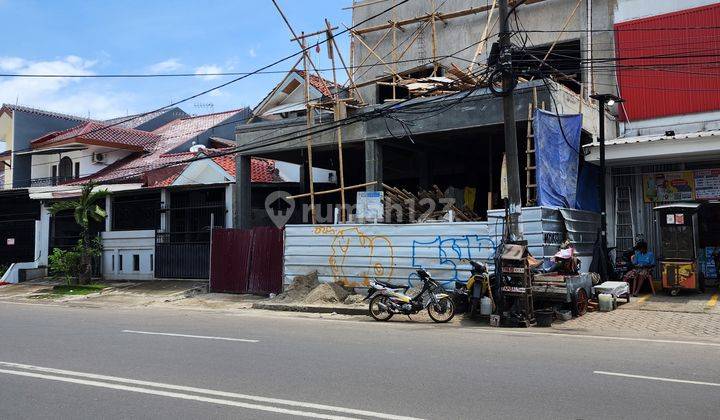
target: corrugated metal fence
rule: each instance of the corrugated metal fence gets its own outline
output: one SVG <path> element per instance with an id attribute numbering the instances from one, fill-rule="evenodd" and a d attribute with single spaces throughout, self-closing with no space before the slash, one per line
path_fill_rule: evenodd
<path id="1" fill-rule="evenodd" d="M 215 292 L 264 294 L 277 293 L 282 290 L 282 276 L 283 234 L 282 230 L 272 227 L 256 227 L 251 230 L 231 229 L 214 229 L 212 233 L 210 267 L 210 290 Z"/>
<path id="2" fill-rule="evenodd" d="M 381 279 L 398 284 L 412 283 L 416 278 L 415 270 L 421 267 L 430 271 L 434 277 L 442 281 L 466 281 L 469 275 L 469 265 L 463 258 L 484 261 L 490 264 L 503 232 L 502 210 L 489 212 L 490 219 L 486 222 L 462 223 L 309 225 L 286 225 L 285 230 L 284 281 L 288 285 L 296 275 L 305 275 L 317 269 L 321 282 L 340 281 L 352 286 L 361 286 L 374 278 Z M 522 222 L 524 235 L 530 246 L 531 253 L 540 258 L 546 258 L 555 254 L 560 244 L 567 238 L 571 240 L 583 260 L 583 267 L 587 268 L 599 225 L 599 215 L 582 211 L 534 207 L 523 209 Z"/>

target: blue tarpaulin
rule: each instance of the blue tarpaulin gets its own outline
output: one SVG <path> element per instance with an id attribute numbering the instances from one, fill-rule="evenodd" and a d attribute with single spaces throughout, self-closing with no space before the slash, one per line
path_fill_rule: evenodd
<path id="1" fill-rule="evenodd" d="M 576 208 L 577 202 L 578 172 L 582 115 L 559 115 L 541 110 L 535 110 L 534 133 L 536 156 L 537 203 L 541 206 Z"/>
<path id="2" fill-rule="evenodd" d="M 600 208 L 599 198 L 600 196 L 599 191 L 600 171 L 598 166 L 585 162 L 581 166 L 578 180 L 576 202 L 576 209 L 590 211 L 600 213 Z"/>

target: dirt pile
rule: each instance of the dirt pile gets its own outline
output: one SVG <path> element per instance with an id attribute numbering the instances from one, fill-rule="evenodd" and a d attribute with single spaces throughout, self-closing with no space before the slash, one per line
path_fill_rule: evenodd
<path id="1" fill-rule="evenodd" d="M 320 285 L 318 278 L 318 272 L 315 271 L 303 276 L 296 276 L 285 291 L 272 298 L 272 302 L 277 302 L 292 303 L 301 301 L 307 297 L 309 293 L 319 285 Z"/>
<path id="2" fill-rule="evenodd" d="M 269 300 L 274 303 L 316 305 L 346 303 L 344 304 L 353 304 L 362 300 L 362 297 L 353 293 L 352 290 L 345 287 L 339 282 L 321 283 L 318 278 L 318 272 L 316 271 L 303 276 L 296 276 L 286 290 Z"/>
<path id="3" fill-rule="evenodd" d="M 340 303 L 344 301 L 351 293 L 341 285 L 337 283 L 322 283 L 311 291 L 303 300 L 304 303 L 313 304 Z"/>
<path id="4" fill-rule="evenodd" d="M 363 300 L 365 296 L 360 294 L 351 294 L 342 302 L 345 304 L 350 305 L 365 304 L 365 302 L 363 302 Z"/>

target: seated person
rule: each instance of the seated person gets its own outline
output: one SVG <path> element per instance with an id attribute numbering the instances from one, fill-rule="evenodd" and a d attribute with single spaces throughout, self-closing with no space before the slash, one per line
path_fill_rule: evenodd
<path id="1" fill-rule="evenodd" d="M 557 252 L 552 259 L 554 263 L 552 267 L 546 272 L 555 272 L 561 275 L 573 275 L 578 273 L 579 269 L 579 259 L 575 256 L 575 252 L 574 248 L 567 246 L 569 247 L 563 248 Z"/>
<path id="2" fill-rule="evenodd" d="M 652 281 L 652 275 L 651 271 L 655 264 L 655 255 L 650 251 L 648 251 L 648 246 L 647 242 L 641 239 L 636 244 L 634 248 L 634 252 L 631 258 L 632 265 L 632 269 L 625 274 L 623 280 L 629 283 L 633 289 L 633 295 L 636 297 L 642 285 L 646 280 L 649 284 L 653 294 L 655 294 L 654 287 Z"/>

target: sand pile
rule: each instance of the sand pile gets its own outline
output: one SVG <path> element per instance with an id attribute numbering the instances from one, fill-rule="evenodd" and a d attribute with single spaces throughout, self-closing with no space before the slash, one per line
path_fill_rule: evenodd
<path id="1" fill-rule="evenodd" d="M 322 283 L 313 289 L 303 300 L 304 303 L 313 304 L 339 303 L 344 301 L 351 293 L 341 285 L 337 283 Z"/>
<path id="2" fill-rule="evenodd" d="M 365 297 L 365 295 L 357 294 L 350 294 L 343 302 L 344 304 L 351 305 L 361 304 L 365 304 L 367 303 L 362 301 Z"/>
<path id="3" fill-rule="evenodd" d="M 296 276 L 286 290 L 273 298 L 272 301 L 289 303 L 298 302 L 309 296 L 307 295 L 320 284 L 318 280 L 318 272 L 315 271 L 303 276 Z"/>

